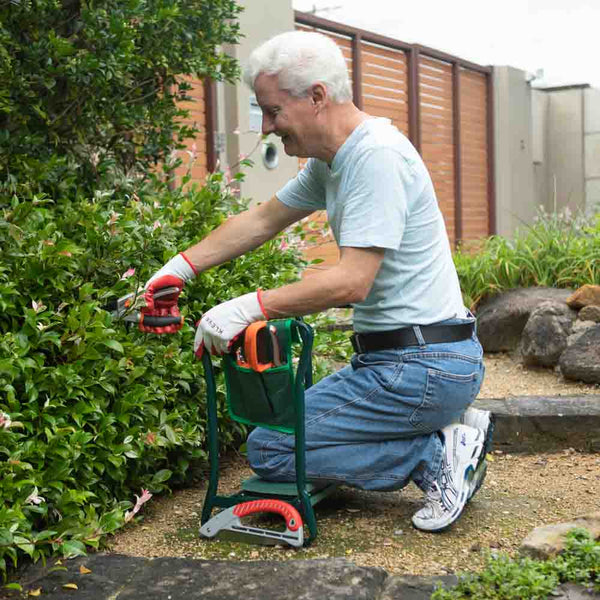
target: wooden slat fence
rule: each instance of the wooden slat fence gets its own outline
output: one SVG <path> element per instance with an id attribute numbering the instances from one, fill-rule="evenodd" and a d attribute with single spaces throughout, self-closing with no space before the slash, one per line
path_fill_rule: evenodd
<path id="1" fill-rule="evenodd" d="M 452 245 L 471 244 L 495 232 L 493 183 L 492 94 L 491 69 L 418 45 L 413 45 L 296 11 L 296 29 L 318 31 L 333 38 L 342 48 L 352 80 L 355 104 L 370 114 L 389 118 L 412 142 L 420 153 L 430 172 Z M 338 255 L 330 236 L 317 236 L 306 253 L 308 258 L 322 258 L 324 267 L 336 263 Z M 312 222 L 319 230 L 327 219 L 323 214 L 312 217 Z M 299 161 L 300 169 L 305 162 Z"/>

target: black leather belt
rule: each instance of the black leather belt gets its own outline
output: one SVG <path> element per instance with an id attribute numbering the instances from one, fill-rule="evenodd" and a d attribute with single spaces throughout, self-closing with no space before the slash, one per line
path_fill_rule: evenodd
<path id="1" fill-rule="evenodd" d="M 370 333 L 354 333 L 351 337 L 351 342 L 355 352 L 360 354 L 374 351 L 412 346 L 420 346 L 421 342 L 416 336 L 413 326 L 394 330 Z M 425 344 L 455 342 L 468 339 L 472 336 L 474 329 L 474 323 L 462 323 L 451 325 L 437 325 L 419 326 Z"/>

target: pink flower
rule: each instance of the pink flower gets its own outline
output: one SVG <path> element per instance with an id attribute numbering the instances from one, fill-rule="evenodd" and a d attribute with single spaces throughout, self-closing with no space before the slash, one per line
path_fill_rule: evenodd
<path id="1" fill-rule="evenodd" d="M 136 503 L 132 511 L 127 511 L 124 516 L 125 518 L 125 522 L 129 522 L 140 509 L 143 504 L 152 498 L 152 494 L 148 490 L 142 489 L 142 495 L 140 496 L 135 495 L 136 499 Z"/>
<path id="2" fill-rule="evenodd" d="M 135 273 L 135 268 L 129 268 L 128 270 L 124 272 L 120 279 L 123 280 L 132 277 Z"/>
<path id="3" fill-rule="evenodd" d="M 279 250 L 282 251 L 284 251 L 288 249 L 288 243 L 284 240 L 282 240 L 279 246 Z"/>
<path id="4" fill-rule="evenodd" d="M 107 225 L 114 225 L 118 220 L 120 215 L 117 213 L 113 211 L 108 221 L 107 220 Z"/>
<path id="5" fill-rule="evenodd" d="M 161 224 L 159 220 L 156 220 L 153 225 L 153 231 L 161 227 Z"/>
<path id="6" fill-rule="evenodd" d="M 4 429 L 8 429 L 11 427 L 12 421 L 9 415 L 5 413 L 1 412 L 0 413 L 0 428 Z"/>

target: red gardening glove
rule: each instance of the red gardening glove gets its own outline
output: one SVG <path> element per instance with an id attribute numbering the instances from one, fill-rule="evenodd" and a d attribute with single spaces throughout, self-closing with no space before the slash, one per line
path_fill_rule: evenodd
<path id="1" fill-rule="evenodd" d="M 186 282 L 196 276 L 197 272 L 184 254 L 180 253 L 174 257 L 167 263 L 146 283 L 144 297 L 146 306 L 141 309 L 142 319 L 139 324 L 139 329 L 145 333 L 166 334 L 175 333 L 181 329 L 183 324 L 178 304 L 178 298 Z M 174 317 L 179 319 L 178 323 L 159 327 L 146 325 L 143 320 L 147 317 Z M 154 297 L 155 293 L 165 288 L 174 288 L 173 293 L 159 298 Z"/>

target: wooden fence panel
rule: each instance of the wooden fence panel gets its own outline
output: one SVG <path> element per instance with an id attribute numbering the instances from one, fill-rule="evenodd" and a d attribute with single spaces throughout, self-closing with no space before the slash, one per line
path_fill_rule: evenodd
<path id="1" fill-rule="evenodd" d="M 419 62 L 419 97 L 421 125 L 421 155 L 431 175 L 451 243 L 455 240 L 456 229 L 455 218 L 454 136 L 453 111 L 452 65 L 444 62 L 421 55 Z"/>
<path id="2" fill-rule="evenodd" d="M 351 76 L 354 61 L 361 76 L 360 85 L 362 108 L 370 114 L 389 118 L 405 135 L 410 136 L 411 114 L 416 124 L 413 132 L 423 159 L 431 175 L 451 243 L 460 242 L 472 243 L 492 233 L 493 221 L 490 216 L 494 202 L 490 179 L 494 177 L 490 167 L 491 138 L 489 104 L 491 70 L 431 49 L 411 45 L 322 19 L 297 13 L 297 29 L 317 31 L 333 38 L 342 48 Z M 325 259 L 325 266 L 337 261 L 328 245 L 332 241 L 329 237 L 318 240 L 307 253 Z M 418 68 L 411 68 L 412 49 L 417 49 Z M 415 77 L 416 89 L 412 88 L 409 73 Z M 353 57 L 353 47 L 360 53 Z M 319 215 L 315 218 L 322 221 L 325 216 Z M 304 161 L 299 160 L 299 168 L 303 167 Z"/>
<path id="3" fill-rule="evenodd" d="M 187 125 L 196 127 L 198 131 L 195 137 L 184 141 L 185 148 L 176 152 L 177 157 L 182 160 L 182 164 L 175 172 L 176 179 L 179 183 L 182 177 L 189 172 L 193 182 L 204 182 L 208 169 L 208 145 L 210 136 L 208 136 L 206 99 L 203 81 L 189 76 L 182 77 L 192 88 L 186 93 L 192 100 L 178 103 L 180 107 L 189 111 L 188 117 L 179 121 Z"/>
<path id="4" fill-rule="evenodd" d="M 488 113 L 487 81 L 485 75 L 461 68 L 460 75 L 461 163 L 462 195 L 462 217 L 463 239 L 467 241 L 476 240 L 489 235 L 489 203 L 482 200 L 487 198 L 489 178 L 488 167 L 488 151 L 489 145 L 487 125 Z"/>
<path id="5" fill-rule="evenodd" d="M 363 110 L 371 115 L 389 118 L 395 126 L 406 135 L 408 134 L 408 83 L 406 54 L 401 51 L 384 47 L 367 42 L 361 42 L 360 48 L 361 60 Z"/>

